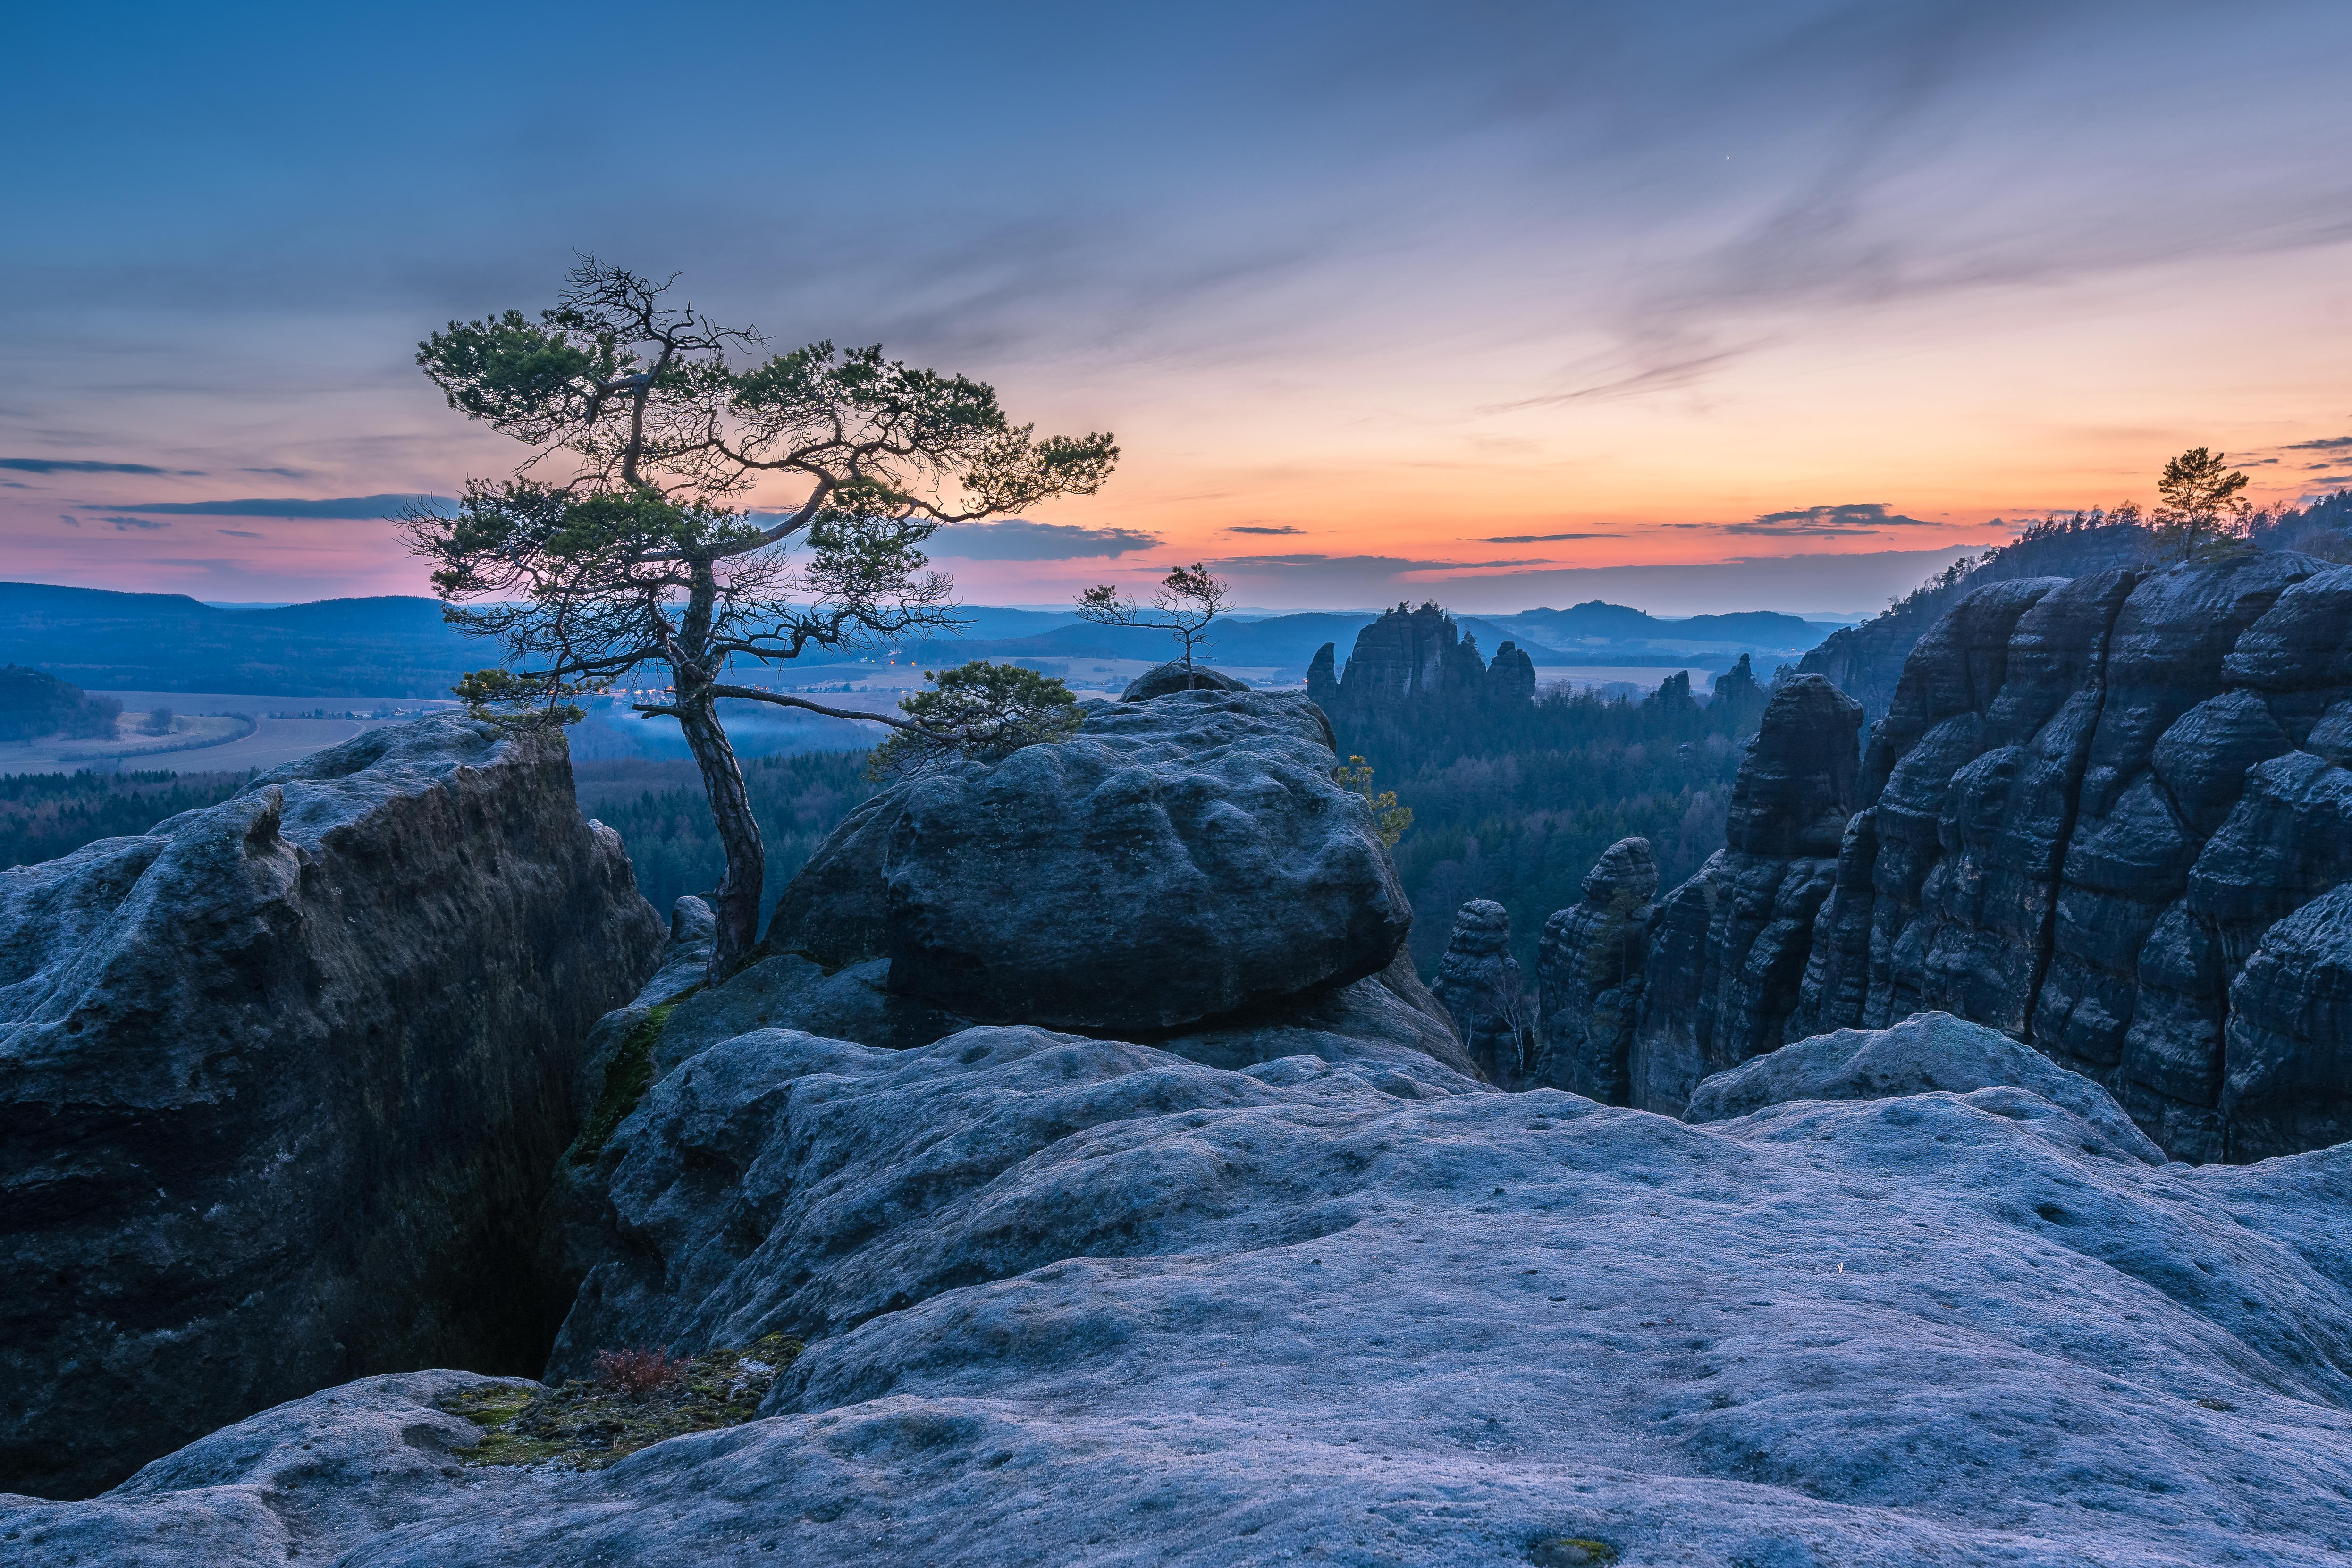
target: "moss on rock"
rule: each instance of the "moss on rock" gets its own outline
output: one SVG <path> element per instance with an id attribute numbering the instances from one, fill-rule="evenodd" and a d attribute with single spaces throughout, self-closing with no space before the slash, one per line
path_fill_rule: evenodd
<path id="1" fill-rule="evenodd" d="M 605 1068 L 598 1100 L 578 1135 L 563 1157 L 564 1163 L 578 1165 L 593 1164 L 621 1121 L 635 1109 L 652 1082 L 652 1057 L 676 1001 L 651 1007 L 618 1045 Z"/>
<path id="2" fill-rule="evenodd" d="M 467 1466 L 549 1465 L 565 1469 L 598 1470 L 626 1456 L 673 1436 L 735 1426 L 752 1419 L 777 1378 L 804 1347 L 797 1341 L 772 1333 L 746 1349 L 719 1349 L 689 1360 L 677 1380 L 648 1393 L 635 1395 L 601 1384 L 574 1380 L 555 1388 L 530 1388 L 489 1382 L 457 1390 L 438 1401 L 440 1409 L 467 1417 L 484 1430 L 479 1442 L 457 1455 Z"/>

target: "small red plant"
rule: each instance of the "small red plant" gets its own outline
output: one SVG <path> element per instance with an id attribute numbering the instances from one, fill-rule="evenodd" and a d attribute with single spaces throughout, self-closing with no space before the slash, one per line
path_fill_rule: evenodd
<path id="1" fill-rule="evenodd" d="M 628 1395 L 644 1395 L 671 1384 L 682 1374 L 688 1364 L 684 1360 L 673 1357 L 662 1347 L 649 1347 L 632 1350 L 601 1350 L 594 1358 L 593 1370 L 597 1384 Z"/>

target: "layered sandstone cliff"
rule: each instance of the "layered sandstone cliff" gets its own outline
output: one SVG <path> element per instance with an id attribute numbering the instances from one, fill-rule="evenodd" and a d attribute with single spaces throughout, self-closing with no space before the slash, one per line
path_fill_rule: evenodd
<path id="1" fill-rule="evenodd" d="M 2174 1157 L 2244 1161 L 2352 1137 L 2352 1057 L 2336 1012 L 2346 927 L 2324 897 L 2352 875 L 2352 571 L 2304 557 L 2236 550 L 2192 564 L 1998 583 L 1967 596 L 1916 647 L 1861 769 L 1834 861 L 1789 847 L 1732 866 L 1741 845 L 1663 901 L 1634 1055 L 1719 1067 L 1832 1028 L 1885 1026 L 1926 1008 L 2000 1028 L 2102 1083 Z M 1741 789 L 1765 786 L 1760 760 L 1798 744 L 1797 724 L 1820 745 L 1845 746 L 1846 725 L 1776 700 Z M 1654 1073 L 1633 1086 L 1633 1103 L 1675 1108 L 1684 1080 Z M 1761 905 L 1749 882 L 1772 881 L 1775 924 L 1714 911 Z"/>
<path id="2" fill-rule="evenodd" d="M 0 1256 L 3 1259 L 0 1490 L 76 1496 L 115 1482 L 156 1455 L 255 1410 L 357 1375 L 455 1361 L 490 1370 L 533 1370 L 564 1304 L 544 1299 L 533 1264 L 535 1212 L 575 1123 L 574 1057 L 591 1025 L 645 978 L 661 937 L 615 835 L 580 817 L 561 739 L 493 736 L 484 726 L 448 716 L 377 731 L 265 776 L 233 799 L 48 863 L 0 872 Z"/>

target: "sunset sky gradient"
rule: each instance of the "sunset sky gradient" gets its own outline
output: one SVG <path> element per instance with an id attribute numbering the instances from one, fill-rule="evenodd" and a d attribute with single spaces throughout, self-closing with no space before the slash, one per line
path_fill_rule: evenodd
<path id="1" fill-rule="evenodd" d="M 2336 1 L 1876 4 L 1076 5 L 44 6 L 5 23 L 8 211 L 0 294 L 0 577 L 249 601 L 427 591 L 382 512 L 513 466 L 516 448 L 450 411 L 412 363 L 415 341 L 450 319 L 548 302 L 576 250 L 667 273 L 719 319 L 756 323 L 779 348 L 824 337 L 993 381 L 1016 417 L 1050 430 L 1115 429 L 1127 458 L 1101 496 L 1042 507 L 1020 526 L 941 535 L 936 554 L 975 603 L 1051 603 L 1105 578 L 1135 586 L 1179 559 L 1215 562 L 1250 605 L 1341 607 L 1423 597 L 1486 612 L 1601 596 L 1669 614 L 1729 608 L 1868 611 L 1944 560 L 2046 510 L 2150 499 L 2155 470 L 2188 445 L 2226 449 L 2273 504 L 2352 484 L 2352 9 Z"/>

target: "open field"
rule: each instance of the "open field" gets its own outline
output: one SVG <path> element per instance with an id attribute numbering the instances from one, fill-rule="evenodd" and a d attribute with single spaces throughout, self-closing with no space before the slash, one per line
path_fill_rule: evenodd
<path id="1" fill-rule="evenodd" d="M 275 768 L 381 726 L 454 706 L 453 702 L 407 698 L 316 698 L 244 693 L 200 693 L 103 690 L 92 694 L 121 701 L 125 710 L 115 739 L 50 737 L 0 744 L 0 773 L 162 769 L 186 773 Z M 139 732 L 147 714 L 158 706 L 171 709 L 175 716 L 173 731 L 168 738 Z"/>

